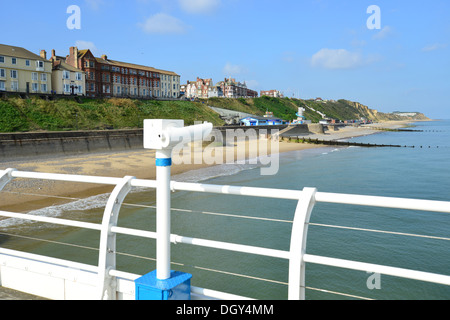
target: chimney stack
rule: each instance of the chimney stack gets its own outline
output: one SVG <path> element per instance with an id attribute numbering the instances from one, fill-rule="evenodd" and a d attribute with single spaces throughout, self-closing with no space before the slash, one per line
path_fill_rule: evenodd
<path id="1" fill-rule="evenodd" d="M 100 57 L 104 60 L 107 60 L 107 56 L 108 55 L 104 54 Z"/>
<path id="2" fill-rule="evenodd" d="M 70 47 L 69 50 L 69 54 L 71 62 L 71 65 L 76 68 L 79 68 L 78 63 L 78 49 L 75 45 L 75 47 Z"/>
<path id="3" fill-rule="evenodd" d="M 46 60 L 47 59 L 46 56 L 46 51 L 45 50 L 41 50 L 40 52 L 40 56 L 44 59 Z"/>

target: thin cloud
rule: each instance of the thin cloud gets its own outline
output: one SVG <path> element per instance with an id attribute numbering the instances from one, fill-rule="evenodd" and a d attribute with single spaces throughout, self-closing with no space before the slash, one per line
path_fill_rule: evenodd
<path id="1" fill-rule="evenodd" d="M 312 56 L 311 61 L 311 66 L 327 69 L 350 69 L 358 67 L 364 65 L 364 59 L 360 53 L 351 52 L 347 50 L 343 49 L 330 49 L 324 48 L 319 51 Z"/>
<path id="2" fill-rule="evenodd" d="M 436 43 L 435 44 L 426 46 L 427 47 L 422 48 L 422 51 L 425 52 L 429 52 L 434 51 L 445 48 L 449 45 L 446 44 Z"/>
<path id="3" fill-rule="evenodd" d="M 219 1 L 221 0 L 178 0 L 179 3 L 183 11 L 193 14 L 205 14 L 214 12 L 219 6 L 221 2 Z"/>
<path id="4" fill-rule="evenodd" d="M 98 10 L 101 6 L 105 4 L 105 1 L 103 0 L 85 0 L 86 3 L 90 8 L 94 10 Z"/>
<path id="5" fill-rule="evenodd" d="M 375 40 L 379 40 L 384 39 L 393 33 L 393 31 L 392 27 L 388 26 L 385 26 L 385 27 L 381 29 L 381 31 L 376 34 L 372 37 Z"/>
<path id="6" fill-rule="evenodd" d="M 89 41 L 79 40 L 78 39 L 75 43 L 75 45 L 78 49 L 82 50 L 84 49 L 88 49 L 91 51 L 94 56 L 98 56 L 100 53 L 98 49 L 94 43 Z"/>
<path id="7" fill-rule="evenodd" d="M 190 27 L 180 20 L 172 16 L 163 13 L 159 13 L 150 17 L 143 23 L 138 26 L 145 32 L 151 34 L 185 34 Z"/>
<path id="8" fill-rule="evenodd" d="M 256 80 L 247 80 L 246 82 L 247 88 L 251 89 L 255 89 L 260 88 L 260 85 L 258 81 Z"/>
<path id="9" fill-rule="evenodd" d="M 246 68 L 238 65 L 234 65 L 228 62 L 224 67 L 223 69 L 223 73 L 228 76 L 233 75 L 237 75 L 242 74 L 246 72 Z"/>

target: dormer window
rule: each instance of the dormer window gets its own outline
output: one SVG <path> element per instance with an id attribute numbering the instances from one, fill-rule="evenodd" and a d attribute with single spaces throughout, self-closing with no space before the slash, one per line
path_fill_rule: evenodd
<path id="1" fill-rule="evenodd" d="M 36 65 L 37 71 L 44 71 L 44 62 L 42 61 L 36 61 Z"/>

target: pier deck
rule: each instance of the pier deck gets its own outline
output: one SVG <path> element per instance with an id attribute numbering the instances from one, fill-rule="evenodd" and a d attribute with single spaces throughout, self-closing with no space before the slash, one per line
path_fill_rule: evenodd
<path id="1" fill-rule="evenodd" d="M 33 295 L 14 290 L 3 287 L 0 286 L 0 300 L 48 300 L 48 299 Z"/>

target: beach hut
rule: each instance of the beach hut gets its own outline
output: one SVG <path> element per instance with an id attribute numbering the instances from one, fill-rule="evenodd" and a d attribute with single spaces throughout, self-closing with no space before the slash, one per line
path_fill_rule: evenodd
<path id="1" fill-rule="evenodd" d="M 253 126 L 272 125 L 279 125 L 283 124 L 283 120 L 278 118 L 272 117 L 271 117 L 250 116 L 240 119 L 240 123 L 245 126 Z"/>

